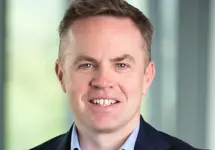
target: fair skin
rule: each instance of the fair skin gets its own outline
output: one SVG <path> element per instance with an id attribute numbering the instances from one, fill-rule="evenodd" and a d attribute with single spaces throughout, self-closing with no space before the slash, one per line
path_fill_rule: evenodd
<path id="1" fill-rule="evenodd" d="M 118 150 L 130 134 L 135 128 L 139 122 L 140 116 L 140 109 L 142 98 L 146 93 L 155 75 L 154 64 L 153 62 L 146 62 L 146 58 L 145 53 L 146 45 L 138 29 L 132 21 L 128 18 L 120 18 L 108 16 L 97 16 L 76 20 L 70 27 L 66 35 L 63 37 L 61 45 L 62 51 L 61 55 L 62 61 L 57 60 L 55 70 L 62 87 L 63 91 L 67 94 L 70 108 L 74 114 L 74 119 L 77 126 L 81 148 L 85 150 Z M 114 101 L 116 103 L 106 106 L 100 101 L 105 101 L 105 99 Z M 99 104 L 92 103 L 97 100 Z"/>

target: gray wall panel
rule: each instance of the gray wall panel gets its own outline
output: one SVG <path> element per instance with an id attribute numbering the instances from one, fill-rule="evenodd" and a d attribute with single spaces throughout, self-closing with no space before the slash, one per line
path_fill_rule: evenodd
<path id="1" fill-rule="evenodd" d="M 0 150 L 2 150 L 4 149 L 3 145 L 4 145 L 4 113 L 4 88 L 5 70 L 4 72 L 5 66 L 5 0 L 0 0 Z"/>

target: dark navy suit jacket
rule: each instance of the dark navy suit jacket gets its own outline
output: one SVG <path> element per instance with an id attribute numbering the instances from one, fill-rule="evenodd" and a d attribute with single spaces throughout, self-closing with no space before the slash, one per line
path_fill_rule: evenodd
<path id="1" fill-rule="evenodd" d="M 136 141 L 134 150 L 197 150 L 197 149 L 182 141 L 176 138 L 166 134 L 162 132 L 160 132 L 155 129 L 147 123 L 146 123 L 142 117 L 141 116 L 140 123 L 140 127 L 138 135 Z M 72 127 L 71 128 L 68 132 L 64 134 L 54 138 L 30 150 L 70 150 L 71 137 Z"/>

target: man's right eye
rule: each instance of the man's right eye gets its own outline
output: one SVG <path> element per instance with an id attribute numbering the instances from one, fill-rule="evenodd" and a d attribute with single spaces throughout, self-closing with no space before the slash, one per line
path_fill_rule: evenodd
<path id="1" fill-rule="evenodd" d="M 89 63 L 87 63 L 79 65 L 79 68 L 82 69 L 89 69 L 95 67 L 93 65 Z"/>

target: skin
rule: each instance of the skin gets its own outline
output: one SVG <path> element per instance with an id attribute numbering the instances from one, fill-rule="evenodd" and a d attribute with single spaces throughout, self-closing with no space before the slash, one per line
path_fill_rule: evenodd
<path id="1" fill-rule="evenodd" d="M 61 45 L 62 51 L 62 61 L 57 60 L 56 63 L 55 70 L 63 90 L 67 95 L 70 108 L 74 114 L 74 119 L 77 126 L 81 148 L 85 150 L 108 150 L 119 149 L 129 135 L 135 128 L 139 122 L 140 116 L 140 109 L 142 98 L 146 93 L 154 77 L 155 73 L 154 63 L 151 61 L 146 64 L 146 58 L 145 53 L 146 45 L 138 29 L 132 21 L 128 18 L 120 18 L 109 16 L 97 16 L 76 20 L 70 27 L 66 35 L 63 37 Z M 89 102 L 95 98 L 106 98 L 113 99 L 119 102 L 112 107 L 95 106 Z"/>

